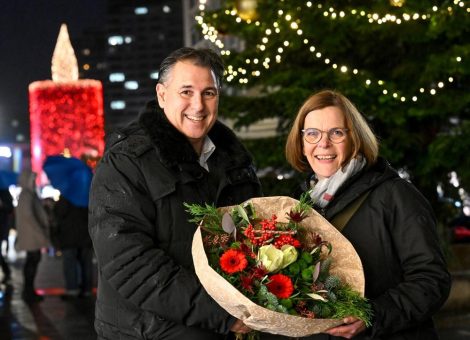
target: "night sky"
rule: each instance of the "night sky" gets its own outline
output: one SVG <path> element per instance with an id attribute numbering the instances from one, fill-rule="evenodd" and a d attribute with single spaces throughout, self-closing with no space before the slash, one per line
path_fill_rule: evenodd
<path id="1" fill-rule="evenodd" d="M 12 142 L 18 133 L 24 133 L 26 140 L 29 140 L 28 110 L 28 85 L 32 82 L 38 80 L 51 79 L 51 59 L 58 35 L 61 23 L 66 23 L 73 44 L 74 37 L 79 37 L 84 29 L 101 26 L 105 19 L 105 0 L 20 0 L 14 1 L 0 0 L 0 142 Z"/>

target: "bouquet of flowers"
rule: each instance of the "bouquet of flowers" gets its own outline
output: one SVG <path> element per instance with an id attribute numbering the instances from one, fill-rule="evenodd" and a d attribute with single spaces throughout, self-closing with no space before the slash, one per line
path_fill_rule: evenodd
<path id="1" fill-rule="evenodd" d="M 332 327 L 342 324 L 342 317 L 354 315 L 370 326 L 371 308 L 364 296 L 364 275 L 359 257 L 347 239 L 311 207 L 306 194 L 298 201 L 284 196 L 253 198 L 238 206 L 219 208 L 209 205 L 184 204 L 193 217 L 192 221 L 200 224 L 193 240 L 192 252 L 196 273 L 207 292 L 228 312 L 255 330 L 295 337 L 300 337 L 322 332 Z"/>

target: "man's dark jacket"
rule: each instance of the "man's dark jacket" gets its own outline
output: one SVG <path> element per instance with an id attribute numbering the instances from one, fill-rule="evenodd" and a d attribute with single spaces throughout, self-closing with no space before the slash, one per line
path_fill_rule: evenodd
<path id="1" fill-rule="evenodd" d="M 355 176 L 341 186 L 326 209 L 319 209 L 329 221 L 367 190 L 371 192 L 341 232 L 351 242 L 361 259 L 365 275 L 365 294 L 372 304 L 374 315 L 373 326 L 353 339 L 422 340 L 438 339 L 431 317 L 443 304 L 448 297 L 451 281 L 440 247 L 434 215 L 431 207 L 425 198 L 412 184 L 398 176 L 397 172 L 390 167 L 386 161 L 380 158 L 377 164 Z M 307 339 L 344 339 L 323 334 L 310 337 Z"/>
<path id="2" fill-rule="evenodd" d="M 217 207 L 238 204 L 252 197 L 261 196 L 260 184 L 253 167 L 251 158 L 232 131 L 217 121 L 209 133 L 210 138 L 217 147 L 208 161 L 209 172 L 199 165 L 198 157 L 188 140 L 170 124 L 155 102 L 151 102 L 136 122 L 114 134 L 108 142 L 107 150 L 97 169 L 93 180 L 90 198 L 89 228 L 98 262 L 99 274 L 95 326 L 99 339 L 223 339 L 235 320 L 216 303 L 204 290 L 194 272 L 191 251 L 192 238 L 197 226 L 188 220 L 192 217 L 185 210 L 183 203 L 214 203 Z"/>

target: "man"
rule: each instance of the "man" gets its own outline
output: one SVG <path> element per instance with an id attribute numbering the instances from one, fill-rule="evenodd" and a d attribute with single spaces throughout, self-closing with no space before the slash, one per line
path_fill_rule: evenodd
<path id="1" fill-rule="evenodd" d="M 260 183 L 254 171 L 251 158 L 232 132 L 217 120 L 218 104 L 223 71 L 222 61 L 215 52 L 205 49 L 182 48 L 175 51 L 162 62 L 156 89 L 158 104 L 151 102 L 136 122 L 111 136 L 106 152 L 97 169 L 91 188 L 89 229 L 98 262 L 99 272 L 95 327 L 99 339 L 179 339 L 198 340 L 225 339 L 229 331 L 247 333 L 250 329 L 227 313 L 206 293 L 194 272 L 191 253 L 191 243 L 196 226 L 188 221 L 191 217 L 185 210 L 183 203 L 215 203 L 218 207 L 238 204 L 247 199 L 261 195 Z"/>

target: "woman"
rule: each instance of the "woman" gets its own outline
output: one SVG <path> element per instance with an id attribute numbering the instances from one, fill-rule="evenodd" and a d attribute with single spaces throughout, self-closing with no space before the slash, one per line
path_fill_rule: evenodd
<path id="1" fill-rule="evenodd" d="M 324 334 L 308 337 L 312 339 L 328 339 L 339 337 L 362 339 L 400 339 L 429 340 L 438 338 L 431 317 L 444 303 L 449 293 L 450 277 L 439 245 L 434 214 L 431 207 L 422 194 L 410 183 L 400 178 L 396 171 L 383 159 L 378 156 L 378 142 L 366 121 L 351 102 L 341 94 L 333 91 L 323 91 L 309 97 L 299 110 L 286 144 L 286 156 L 289 163 L 298 171 L 312 173 L 308 180 L 315 208 L 331 221 L 359 200 L 363 201 L 341 231 L 355 248 L 362 261 L 366 280 L 365 293 L 373 308 L 374 316 L 372 327 L 366 329 L 363 322 L 353 317 L 346 317 L 344 325 L 329 330 Z"/>
<path id="2" fill-rule="evenodd" d="M 24 170 L 19 177 L 19 185 L 22 189 L 18 199 L 18 204 L 15 209 L 17 236 L 16 249 L 20 251 L 26 251 L 26 258 L 23 270 L 24 282 L 22 297 L 25 302 L 32 303 L 37 302 L 42 300 L 42 296 L 36 294 L 34 287 L 34 282 L 37 270 L 41 257 L 41 248 L 49 247 L 48 232 L 48 215 L 43 205 L 36 192 L 36 174 L 29 170 Z"/>

